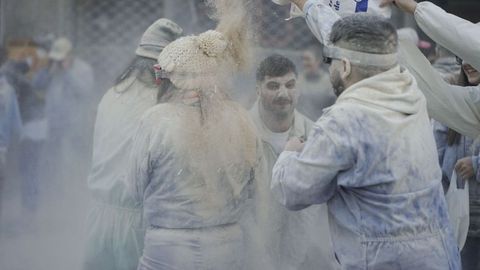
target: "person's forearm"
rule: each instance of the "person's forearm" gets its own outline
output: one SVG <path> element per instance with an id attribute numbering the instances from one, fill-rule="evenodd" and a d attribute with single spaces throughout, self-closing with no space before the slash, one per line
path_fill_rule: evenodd
<path id="1" fill-rule="evenodd" d="M 479 35 L 480 31 L 480 26 L 452 14 L 448 13 L 439 7 L 429 2 L 423 2 L 418 4 L 418 6 L 415 11 L 415 19 L 420 28 L 433 40 L 440 45 L 466 61 L 479 71 L 480 69 L 480 59 L 479 55 L 480 41 Z"/>
<path id="2" fill-rule="evenodd" d="M 308 0 L 292 0 L 290 1 L 294 4 L 302 10 L 303 10 L 304 6 L 307 1 Z"/>

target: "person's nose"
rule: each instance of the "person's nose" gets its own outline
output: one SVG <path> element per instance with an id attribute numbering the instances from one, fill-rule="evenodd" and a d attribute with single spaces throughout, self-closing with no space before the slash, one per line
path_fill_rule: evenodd
<path id="1" fill-rule="evenodd" d="M 278 93 L 278 97 L 287 98 L 288 98 L 289 94 L 288 96 L 288 90 L 285 86 L 281 86 Z"/>

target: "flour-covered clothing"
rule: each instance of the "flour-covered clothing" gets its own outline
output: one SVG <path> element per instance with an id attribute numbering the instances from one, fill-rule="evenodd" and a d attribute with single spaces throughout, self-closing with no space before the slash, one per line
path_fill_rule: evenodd
<path id="1" fill-rule="evenodd" d="M 328 203 L 330 225 L 335 252 L 342 269 L 441 269 L 460 270 L 460 262 L 458 249 L 449 224 L 446 204 L 441 183 L 441 171 L 438 164 L 436 148 L 426 108 L 426 102 L 409 71 L 396 67 L 388 71 L 356 83 L 342 93 L 335 104 L 316 122 L 302 153 L 282 152 L 274 168 L 271 189 L 281 203 L 291 209 L 302 209 L 313 204 Z"/>
<path id="2" fill-rule="evenodd" d="M 266 126 L 260 116 L 259 109 L 260 103 L 256 102 L 250 111 L 250 115 L 256 127 L 257 133 L 262 140 L 263 154 L 261 170 L 257 174 L 255 184 L 256 188 L 253 209 L 254 215 L 252 223 L 247 226 L 248 230 L 251 235 L 249 240 L 250 244 L 246 249 L 252 254 L 246 257 L 248 261 L 253 260 L 256 265 L 251 266 L 251 269 L 266 269 L 288 270 L 298 269 L 307 270 L 320 268 L 325 269 L 335 269 L 335 262 L 331 246 L 326 205 L 316 205 L 302 211 L 290 211 L 276 201 L 272 196 L 270 188 L 273 167 L 279 155 L 283 150 L 289 138 L 294 137 L 301 137 L 307 140 L 313 122 L 295 110 L 293 124 L 282 141 L 280 147 L 276 146 L 278 140 L 276 134 Z"/>
<path id="3" fill-rule="evenodd" d="M 142 219 L 142 209 L 127 191 L 125 183 L 134 134 L 143 114 L 157 103 L 158 88 L 152 84 L 146 84 L 133 76 L 112 88 L 105 94 L 99 105 L 95 127 L 92 167 L 88 181 L 88 188 L 96 204 L 89 213 L 87 225 L 87 243 L 85 263 L 85 269 L 116 270 L 120 269 L 131 270 L 136 269 L 143 247 L 144 229 Z"/>
<path id="4" fill-rule="evenodd" d="M 205 269 L 242 269 L 243 234 L 237 225 L 247 205 L 247 200 L 252 194 L 252 187 L 255 171 L 255 155 L 252 164 L 243 158 L 243 153 L 251 146 L 256 156 L 257 142 L 251 123 L 246 125 L 248 118 L 247 112 L 234 102 L 225 102 L 221 111 L 221 122 L 236 128 L 253 130 L 250 134 L 237 134 L 240 141 L 247 142 L 241 145 L 241 152 L 231 154 L 230 159 L 219 160 L 220 155 L 224 154 L 228 149 L 213 146 L 205 147 L 204 143 L 218 143 L 215 139 L 203 134 L 212 131 L 200 124 L 200 107 L 195 104 L 171 103 L 157 105 L 145 113 L 139 126 L 133 144 L 133 149 L 127 184 L 130 192 L 139 205 L 143 205 L 145 222 L 147 227 L 144 250 L 138 269 L 175 269 L 182 270 Z M 208 134 L 224 136 L 228 134 L 218 130 Z M 202 151 L 213 151 L 217 156 L 212 156 Z M 227 129 L 227 125 L 219 125 Z"/>

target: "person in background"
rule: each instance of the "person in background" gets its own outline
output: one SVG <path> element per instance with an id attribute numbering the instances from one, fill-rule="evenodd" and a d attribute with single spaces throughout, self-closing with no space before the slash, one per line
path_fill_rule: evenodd
<path id="1" fill-rule="evenodd" d="M 342 269 L 442 269 L 459 270 L 461 266 L 459 253 L 448 218 L 447 207 L 441 183 L 441 171 L 438 163 L 435 142 L 428 117 L 425 98 L 415 84 L 415 80 L 409 71 L 398 65 L 398 44 L 396 28 L 384 19 L 366 14 L 355 14 L 337 20 L 330 29 L 329 48 L 325 51 L 326 61 L 332 63 L 329 70 L 332 84 L 338 97 L 336 102 L 315 124 L 309 138 L 304 144 L 297 137 L 290 140 L 274 166 L 271 189 L 280 203 L 292 210 L 300 210 L 314 204 L 328 203 L 334 250 Z M 315 16 L 323 6 L 320 1 L 291 0 L 305 11 L 309 26 L 317 32 L 324 19 Z"/>
<path id="2" fill-rule="evenodd" d="M 47 122 L 47 137 L 44 149 L 45 169 L 51 182 L 48 186 L 54 193 L 65 188 L 65 180 L 69 179 L 68 184 L 70 188 L 79 186 L 80 180 L 85 177 L 90 158 L 90 148 L 89 141 L 91 130 L 90 119 L 93 111 L 91 98 L 95 95 L 93 70 L 90 65 L 74 55 L 72 43 L 66 38 L 62 37 L 54 41 L 49 53 L 50 64 L 48 84 L 45 101 L 45 114 Z"/>
<path id="3" fill-rule="evenodd" d="M 438 71 L 447 82 L 452 82 L 451 79 L 460 73 L 461 68 L 461 64 L 459 64 L 456 57 L 450 52 L 441 46 L 437 45 L 435 49 L 436 51 L 436 59 L 434 63 L 433 62 L 433 67 Z"/>
<path id="4" fill-rule="evenodd" d="M 142 208 L 135 205 L 133 199 L 126 194 L 123 180 L 126 176 L 128 165 L 128 158 L 131 151 L 133 136 L 142 114 L 158 103 L 159 88 L 155 81 L 154 65 L 158 56 L 165 46 L 179 37 L 183 31 L 176 23 L 167 19 L 159 19 L 145 31 L 136 50 L 135 58 L 118 78 L 114 85 L 104 96 L 99 104 L 95 128 L 92 166 L 88 182 L 88 187 L 96 205 L 91 209 L 88 219 L 86 253 L 84 265 L 84 270 L 135 270 L 143 250 L 143 243 L 144 231 L 142 219 Z"/>
<path id="5" fill-rule="evenodd" d="M 302 56 L 303 62 L 303 72 L 299 77 L 297 84 L 297 87 L 301 92 L 298 102 L 297 110 L 313 121 L 315 121 L 322 115 L 323 109 L 329 107 L 335 103 L 336 97 L 333 91 L 329 78 L 328 73 L 322 66 L 323 58 L 320 45 L 312 45 L 304 51 Z"/>
<path id="6" fill-rule="evenodd" d="M 244 268 L 244 244 L 240 221 L 252 191 L 259 154 L 259 143 L 247 111 L 238 104 L 230 100 L 226 92 L 234 73 L 244 66 L 247 37 L 245 24 L 246 12 L 241 1 L 228 1 L 229 5 L 222 7 L 217 28 L 198 35 L 180 38 L 168 45 L 159 56 L 157 71 L 164 103 L 155 106 L 144 114 L 134 139 L 127 183 L 130 192 L 143 207 L 146 226 L 145 246 L 138 270 L 176 269 L 181 270 L 209 269 L 214 270 L 236 270 Z"/>
<path id="7" fill-rule="evenodd" d="M 462 266 L 463 270 L 475 270 L 480 269 L 480 263 L 478 259 L 480 255 L 480 172 L 479 168 L 480 164 L 479 150 L 479 146 L 474 144 L 473 139 L 464 136 L 440 123 L 436 121 L 434 123 L 434 133 L 437 145 L 439 160 L 442 170 L 445 193 L 450 183 L 451 176 L 455 170 L 460 183 L 467 181 L 469 182 L 470 220 L 470 224 L 466 243 L 461 252 Z M 463 62 L 461 71 L 456 77 L 456 83 L 461 86 L 476 86 L 480 84 L 480 73 L 467 63 Z"/>
<path id="8" fill-rule="evenodd" d="M 426 97 L 430 116 L 462 134 L 472 138 L 477 138 L 480 134 L 480 87 L 461 87 L 448 84 L 436 77 L 433 73 L 433 68 L 429 69 L 420 53 L 408 44 L 403 46 L 402 64 L 414 75 L 420 88 Z M 480 24 L 475 24 L 449 13 L 432 3 L 427 1 L 419 3 L 413 0 L 383 0 L 383 5 L 395 4 L 399 8 L 407 13 L 412 14 L 420 28 L 435 42 L 471 64 L 473 68 L 480 70 Z"/>
<path id="9" fill-rule="evenodd" d="M 281 55 L 275 54 L 263 59 L 258 68 L 256 74 L 258 100 L 249 112 L 256 127 L 257 134 L 262 140 L 263 149 L 262 168 L 256 178 L 256 186 L 255 199 L 253 205 L 253 223 L 246 226 L 249 236 L 247 249 L 249 253 L 247 260 L 258 265 L 253 265 L 247 269 L 279 269 L 313 269 L 320 266 L 325 269 L 334 269 L 334 260 L 331 248 L 326 205 L 313 207 L 299 212 L 288 211 L 271 196 L 270 187 L 273 166 L 290 137 L 299 137 L 307 141 L 313 122 L 296 110 L 299 93 L 297 83 L 297 68 L 291 60 Z"/>
<path id="10" fill-rule="evenodd" d="M 20 141 L 22 133 L 22 122 L 20 113 L 16 94 L 14 90 L 10 85 L 5 77 L 0 74 L 0 214 L 3 207 L 2 200 L 3 185 L 6 178 L 8 170 L 7 169 L 9 153 L 12 148 Z"/>

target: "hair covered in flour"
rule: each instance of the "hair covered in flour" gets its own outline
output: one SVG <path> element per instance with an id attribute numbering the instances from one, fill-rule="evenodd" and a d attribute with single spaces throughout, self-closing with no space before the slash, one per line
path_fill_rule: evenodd
<path id="1" fill-rule="evenodd" d="M 245 179 L 250 177 L 242 174 L 255 166 L 256 160 L 256 138 L 253 126 L 249 119 L 246 111 L 239 105 L 231 101 L 226 93 L 231 84 L 230 80 L 235 72 L 246 66 L 248 57 L 247 27 L 244 21 L 248 21 L 245 2 L 236 0 L 218 0 L 209 2 L 216 12 L 212 15 L 218 20 L 218 27 L 195 36 L 187 36 L 176 40 L 166 47 L 159 56 L 158 61 L 162 74 L 162 81 L 166 81 L 172 85 L 167 91 L 171 95 L 166 102 L 186 104 L 191 106 L 180 106 L 178 121 L 173 130 L 174 136 L 173 147 L 185 157 L 184 161 L 186 166 L 198 175 L 199 181 L 204 181 L 207 188 L 205 199 L 213 203 L 220 202 L 223 198 L 216 198 L 216 190 L 220 188 L 231 188 L 231 193 L 234 198 L 239 195 L 246 185 Z M 217 183 L 220 178 L 222 183 Z"/>

